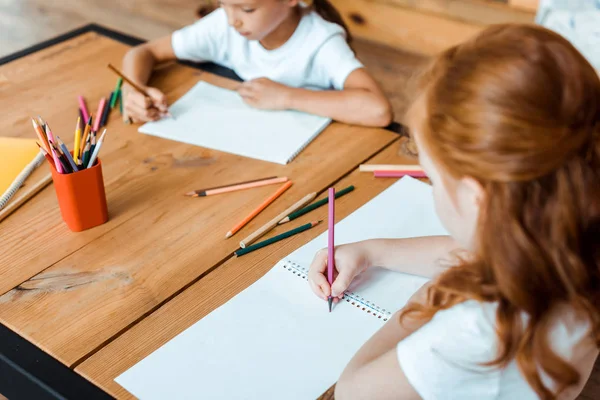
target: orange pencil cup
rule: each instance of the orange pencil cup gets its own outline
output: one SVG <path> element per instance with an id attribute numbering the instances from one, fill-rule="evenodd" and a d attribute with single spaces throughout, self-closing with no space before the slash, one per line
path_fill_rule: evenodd
<path id="1" fill-rule="evenodd" d="M 102 166 L 99 157 L 93 167 L 68 174 L 59 174 L 52 165 L 50 167 L 57 197 L 63 219 L 71 231 L 78 232 L 103 224 L 108 220 L 108 213 L 102 171 Z"/>

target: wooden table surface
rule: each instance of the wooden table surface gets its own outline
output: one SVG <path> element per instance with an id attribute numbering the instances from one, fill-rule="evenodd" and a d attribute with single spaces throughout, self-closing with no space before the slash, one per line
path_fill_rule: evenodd
<path id="1" fill-rule="evenodd" d="M 118 398 L 131 398 L 132 396 L 114 381 L 115 378 L 184 330 L 223 304 L 256 281 L 272 268 L 277 262 L 327 229 L 326 223 L 284 241 L 279 245 L 270 246 L 239 258 L 231 258 L 213 272 L 188 288 L 179 295 L 78 366 L 75 370 Z M 354 184 L 356 188 L 351 194 L 336 200 L 336 219 L 343 219 L 396 181 L 396 179 L 374 179 L 372 174 L 359 172 L 356 170 L 335 184 L 337 190 Z M 381 164 L 415 162 L 398 155 L 398 146 L 390 146 L 369 162 Z M 298 219 L 297 226 L 318 219 L 327 219 L 327 207 L 322 207 Z M 273 233 L 286 231 L 289 227 L 282 225 Z M 320 198 L 327 196 L 325 192 Z"/>
<path id="2" fill-rule="evenodd" d="M 309 192 L 324 192 L 330 185 L 343 186 L 349 178 L 357 187 L 355 193 L 340 200 L 340 215 L 347 215 L 394 180 L 372 181 L 372 177 L 354 172 L 359 164 L 382 152 L 390 162 L 397 156 L 399 136 L 385 130 L 356 127 L 335 123 L 330 126 L 290 164 L 283 166 L 139 134 L 136 126 L 123 124 L 118 112 L 113 110 L 101 155 L 110 219 L 106 224 L 81 233 L 71 233 L 62 221 L 53 186 L 49 186 L 0 224 L 0 321 L 48 353 L 119 397 L 127 395 L 110 379 L 256 280 L 281 257 L 319 233 L 324 226 L 237 260 L 232 254 L 241 239 Z M 77 115 L 77 95 L 85 95 L 90 112 L 95 113 L 99 99 L 113 90 L 116 78 L 105 66 L 110 62 L 118 66 L 128 46 L 95 33 L 87 33 L 12 62 L 0 67 L 0 107 L 4 114 L 0 126 L 0 135 L 35 138 L 29 117 L 40 114 L 70 147 Z M 288 191 L 231 239 L 225 241 L 224 234 L 276 188 L 272 186 L 201 199 L 182 196 L 188 190 L 271 175 L 288 176 L 295 183 Z M 237 83 L 198 70 L 178 65 L 171 65 L 157 73 L 152 84 L 164 90 L 171 103 L 200 80 L 231 88 Z M 122 363 L 102 362 L 115 356 L 116 348 L 126 348 Z M 172 320 L 167 331 L 156 329 L 156 320 Z M 147 334 L 154 339 L 134 340 Z"/>

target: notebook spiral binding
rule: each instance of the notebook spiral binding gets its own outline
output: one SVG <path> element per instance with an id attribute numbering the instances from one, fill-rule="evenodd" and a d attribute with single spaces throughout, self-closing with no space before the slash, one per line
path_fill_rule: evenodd
<path id="1" fill-rule="evenodd" d="M 373 316 L 386 322 L 391 317 L 392 313 L 381 307 L 371 302 L 354 292 L 346 291 L 343 298 L 347 302 L 353 306 L 364 311 Z M 305 268 L 295 263 L 288 260 L 285 260 L 282 266 L 286 270 L 307 281 L 308 270 Z"/>
<path id="2" fill-rule="evenodd" d="M 40 151 L 36 156 L 15 179 L 9 187 L 5 192 L 0 198 L 0 210 L 4 208 L 9 201 L 19 189 L 23 184 L 24 182 L 33 172 L 45 159 L 44 154 Z"/>
<path id="3" fill-rule="evenodd" d="M 315 134 L 308 139 L 297 151 L 292 154 L 290 158 L 286 161 L 286 164 L 291 162 L 309 145 L 314 141 L 325 128 L 327 128 L 331 121 L 329 118 L 315 133 Z"/>

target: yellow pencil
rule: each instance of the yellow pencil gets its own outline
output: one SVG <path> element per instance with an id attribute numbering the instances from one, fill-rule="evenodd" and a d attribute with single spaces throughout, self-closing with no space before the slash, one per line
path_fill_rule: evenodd
<path id="1" fill-rule="evenodd" d="M 81 119 L 82 118 L 78 117 L 77 122 L 74 139 L 74 146 L 73 157 L 76 163 L 78 160 L 79 156 L 79 152 L 81 136 Z"/>

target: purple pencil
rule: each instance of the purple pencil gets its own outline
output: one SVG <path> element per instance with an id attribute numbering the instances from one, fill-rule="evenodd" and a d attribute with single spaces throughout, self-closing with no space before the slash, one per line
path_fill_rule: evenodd
<path id="1" fill-rule="evenodd" d="M 335 214 L 335 188 L 329 188 L 328 195 L 329 200 L 328 203 L 328 259 L 327 268 L 328 266 L 327 275 L 328 281 L 331 287 L 333 281 L 334 259 L 334 236 Z M 332 309 L 333 297 L 330 294 L 328 301 L 329 313 Z"/>

